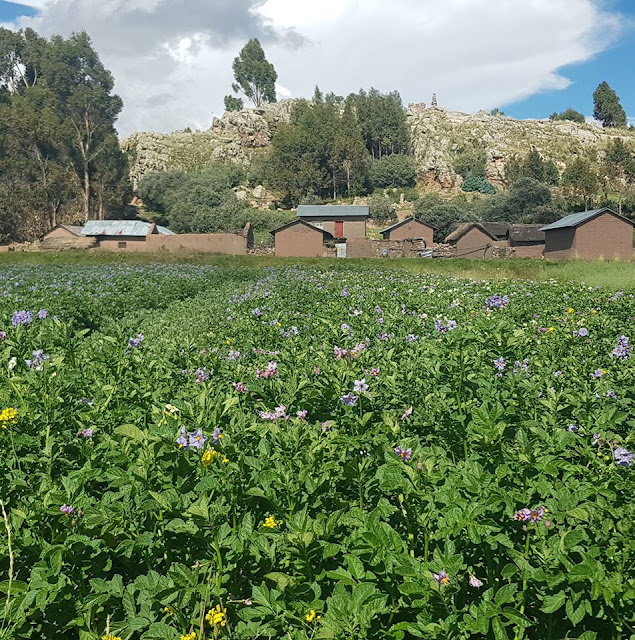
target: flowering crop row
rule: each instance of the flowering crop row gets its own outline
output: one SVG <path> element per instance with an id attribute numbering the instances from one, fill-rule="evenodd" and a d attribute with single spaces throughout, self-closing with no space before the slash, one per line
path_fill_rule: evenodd
<path id="1" fill-rule="evenodd" d="M 18 269 L 0 273 L 6 292 L 0 299 L 0 548 L 0 638 L 203 640 L 211 638 L 533 639 L 624 640 L 635 635 L 634 372 L 630 335 L 635 309 L 633 294 L 557 283 L 479 282 L 359 268 L 247 270 L 149 266 L 108 268 L 108 275 L 89 269 Z M 104 298 L 94 295 L 111 281 Z"/>

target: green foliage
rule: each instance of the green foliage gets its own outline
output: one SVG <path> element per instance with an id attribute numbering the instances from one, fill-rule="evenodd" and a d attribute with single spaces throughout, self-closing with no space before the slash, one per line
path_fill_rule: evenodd
<path id="1" fill-rule="evenodd" d="M 241 98 L 231 95 L 227 95 L 224 99 L 224 106 L 226 111 L 240 111 L 244 109 L 244 102 Z"/>
<path id="2" fill-rule="evenodd" d="M 575 158 L 572 162 L 568 164 L 562 176 L 561 183 L 570 197 L 577 203 L 582 203 L 585 208 L 591 206 L 592 200 L 598 189 L 599 183 L 599 179 L 597 174 L 592 167 L 589 161 L 584 158 Z"/>
<path id="3" fill-rule="evenodd" d="M 258 39 L 254 38 L 249 40 L 234 60 L 233 67 L 235 82 L 232 86 L 235 93 L 242 91 L 247 98 L 258 108 L 264 103 L 271 103 L 276 102 L 276 95 L 275 84 L 278 76 L 274 66 L 266 59 L 264 51 Z"/>
<path id="4" fill-rule="evenodd" d="M 503 111 L 498 108 L 493 108 L 489 113 L 489 115 L 493 116 L 497 116 L 504 117 L 505 115 L 504 111 Z"/>
<path id="5" fill-rule="evenodd" d="M 490 195 L 496 193 L 496 189 L 485 177 L 468 174 L 464 180 L 461 187 L 463 192 L 478 192 Z"/>
<path id="6" fill-rule="evenodd" d="M 362 90 L 357 94 L 351 94 L 346 101 L 355 109 L 364 142 L 373 159 L 380 159 L 388 155 L 410 153 L 410 135 L 400 94 L 396 91 L 384 94 L 377 90 L 372 88 L 367 92 Z"/>
<path id="7" fill-rule="evenodd" d="M 479 142 L 472 142 L 459 149 L 454 157 L 453 166 L 456 173 L 466 179 L 469 175 L 473 176 L 485 178 L 486 174 L 487 159 L 484 147 Z"/>
<path id="8" fill-rule="evenodd" d="M 585 116 L 581 113 L 577 111 L 572 108 L 569 108 L 560 113 L 555 112 L 550 116 L 550 120 L 555 121 L 572 121 L 583 125 L 586 121 Z"/>
<path id="9" fill-rule="evenodd" d="M 111 73 L 103 66 L 86 33 L 75 34 L 67 39 L 57 36 L 47 40 L 30 29 L 12 33 L 0 27 L 0 211 L 4 212 L 0 233 L 17 240 L 32 239 L 41 235 L 60 222 L 87 220 L 92 217 L 104 218 L 120 213 L 131 197 L 127 160 L 119 148 L 114 124 L 122 106 L 120 98 L 112 93 L 114 82 Z"/>
<path id="10" fill-rule="evenodd" d="M 558 169 L 552 160 L 544 161 L 541 155 L 536 149 L 532 148 L 523 158 L 515 157 L 511 158 L 506 167 L 505 176 L 507 183 L 511 184 L 523 178 L 530 178 L 539 182 L 552 186 L 558 184 L 560 178 Z"/>
<path id="11" fill-rule="evenodd" d="M 17 407 L 17 421 L 0 430 L 3 523 L 0 527 L 0 569 L 3 575 L 3 636 L 17 640 L 74 636 L 94 640 L 109 632 L 123 638 L 175 640 L 202 625 L 205 637 L 373 639 L 387 638 L 616 638 L 635 625 L 635 606 L 629 562 L 634 531 L 633 467 L 618 464 L 617 447 L 633 450 L 633 360 L 611 357 L 618 338 L 630 327 L 632 292 L 529 281 L 480 281 L 356 266 L 262 269 L 239 267 L 111 264 L 97 267 L 9 267 L 3 275 L 0 319 L 8 334 L 3 344 L 5 362 L 16 357 L 16 367 L 0 369 L 0 408 Z M 16 309 L 49 309 L 49 318 L 13 328 L 10 319 Z M 353 408 L 340 401 L 369 370 L 379 369 Z M 201 449 L 177 446 L 181 425 L 208 438 Z M 218 605 L 226 610 L 228 626 L 216 629 L 200 616 Z M 39 371 L 24 364 L 36 345 L 50 356 Z M 87 333 L 80 310 L 87 310 L 100 321 Z M 537 521 L 518 522 L 513 514 L 533 508 Z M 289 419 L 263 420 L 277 406 Z M 258 377 L 275 357 L 276 375 Z M 369 336 L 368 348 L 355 348 L 359 336 Z M 145 336 L 139 347 L 128 342 L 140 332 Z M 588 375 L 599 367 L 606 372 L 598 379 Z M 75 509 L 68 517 L 59 510 L 63 504 Z M 506 364 L 499 372 L 493 362 L 501 357 Z M 483 584 L 470 587 L 471 574 Z M 582 325 L 590 335 L 575 336 Z M 248 385 L 241 394 L 233 383 Z"/>
<path id="12" fill-rule="evenodd" d="M 370 218 L 377 222 L 385 222 L 391 219 L 395 218 L 395 213 L 390 201 L 386 196 L 378 194 L 371 197 L 368 202 L 370 209 Z"/>
<path id="13" fill-rule="evenodd" d="M 370 180 L 374 188 L 401 187 L 413 187 L 416 182 L 416 173 L 413 159 L 411 156 L 397 155 L 385 156 L 380 159 L 374 160 L 370 166 Z"/>
<path id="14" fill-rule="evenodd" d="M 369 158 L 362 139 L 359 125 L 354 111 L 349 104 L 343 109 L 326 101 L 321 103 L 300 102 L 293 106 L 290 123 L 279 125 L 272 140 L 271 152 L 264 172 L 266 183 L 270 188 L 283 194 L 283 199 L 288 205 L 295 206 L 307 195 L 314 194 L 322 198 L 336 198 L 343 195 L 352 196 L 366 191 Z"/>
<path id="15" fill-rule="evenodd" d="M 627 126 L 627 120 L 626 113 L 621 104 L 619 98 L 616 93 L 607 82 L 601 82 L 593 94 L 594 106 L 594 118 L 602 122 L 602 127 L 620 127 L 622 128 Z"/>
<path id="16" fill-rule="evenodd" d="M 449 200 L 444 199 L 438 196 L 430 195 L 424 195 L 415 203 L 414 212 L 415 217 L 425 222 L 434 228 L 434 238 L 435 242 L 443 242 L 451 230 L 453 226 L 463 222 L 481 221 L 479 213 L 464 200 L 459 199 Z"/>

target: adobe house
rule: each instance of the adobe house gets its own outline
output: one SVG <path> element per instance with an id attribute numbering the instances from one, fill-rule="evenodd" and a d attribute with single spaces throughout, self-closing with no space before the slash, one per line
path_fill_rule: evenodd
<path id="1" fill-rule="evenodd" d="M 370 210 L 369 206 L 347 205 L 300 205 L 297 210 L 297 218 L 327 232 L 335 238 L 366 238 L 366 224 Z"/>
<path id="2" fill-rule="evenodd" d="M 383 240 L 402 240 L 421 239 L 425 240 L 425 246 L 429 246 L 433 244 L 433 240 L 434 228 L 427 224 L 411 216 L 401 221 L 396 223 L 380 232 L 382 236 Z"/>
<path id="3" fill-rule="evenodd" d="M 509 238 L 510 223 L 504 222 L 482 222 L 481 224 L 486 231 L 496 238 L 499 242 L 508 240 Z"/>
<path id="4" fill-rule="evenodd" d="M 519 258 L 539 258 L 543 256 L 545 245 L 545 234 L 542 230 L 542 225 L 538 224 L 514 224 L 509 227 L 509 245 L 514 248 L 514 257 Z"/>
<path id="5" fill-rule="evenodd" d="M 40 242 L 40 249 L 52 249 L 56 250 L 67 249 L 84 249 L 91 248 L 95 243 L 95 238 L 86 237 L 82 235 L 82 226 L 60 224 L 56 226 L 43 236 Z"/>
<path id="6" fill-rule="evenodd" d="M 601 259 L 630 261 L 633 256 L 633 229 L 635 223 L 607 208 L 571 214 L 553 223 L 540 228 L 545 234 L 545 246 L 544 257 L 550 259 L 571 259 L 596 260 Z"/>
<path id="7" fill-rule="evenodd" d="M 95 238 L 96 242 L 95 247 L 110 250 L 144 250 L 144 247 L 138 245 L 145 242 L 150 235 L 176 235 L 171 231 L 164 227 L 159 226 L 154 223 L 135 220 L 89 220 L 82 229 L 81 235 Z"/>
<path id="8" fill-rule="evenodd" d="M 334 236 L 327 231 L 307 222 L 302 219 L 296 219 L 269 232 L 274 236 L 275 252 L 275 257 L 323 257 L 325 249 L 325 242 L 334 241 Z"/>
<path id="9" fill-rule="evenodd" d="M 498 238 L 489 232 L 481 223 L 475 222 L 469 223 L 462 223 L 446 237 L 445 242 L 446 243 L 456 247 L 456 258 L 491 258 L 493 244 L 498 242 Z"/>

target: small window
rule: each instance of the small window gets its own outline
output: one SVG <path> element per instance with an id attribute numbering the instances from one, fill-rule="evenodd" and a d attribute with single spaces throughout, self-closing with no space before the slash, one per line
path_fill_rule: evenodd
<path id="1" fill-rule="evenodd" d="M 118 248 L 121 249 L 125 249 L 127 246 L 127 242 L 123 241 L 119 242 L 118 243 Z"/>
<path id="2" fill-rule="evenodd" d="M 323 221 L 315 221 L 311 224 L 317 228 L 319 229 L 323 229 L 324 225 Z"/>

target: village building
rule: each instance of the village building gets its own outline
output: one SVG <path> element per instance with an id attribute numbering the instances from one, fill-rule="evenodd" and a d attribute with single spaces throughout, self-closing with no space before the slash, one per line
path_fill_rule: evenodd
<path id="1" fill-rule="evenodd" d="M 366 225 L 370 210 L 369 206 L 347 205 L 300 205 L 297 210 L 297 218 L 327 232 L 336 239 L 344 238 L 349 239 L 366 237 Z"/>
<path id="2" fill-rule="evenodd" d="M 56 226 L 45 235 L 40 242 L 40 248 L 45 249 L 87 249 L 93 247 L 96 241 L 91 237 L 86 237 L 82 235 L 82 226 L 60 224 Z"/>
<path id="3" fill-rule="evenodd" d="M 418 240 L 423 239 L 425 242 L 425 246 L 431 246 L 433 243 L 434 228 L 427 224 L 411 216 L 403 220 L 396 223 L 380 232 L 383 240 Z"/>
<path id="4" fill-rule="evenodd" d="M 509 233 L 511 225 L 507 222 L 481 222 L 482 227 L 490 234 L 495 237 L 497 241 L 501 242 L 509 240 Z"/>
<path id="5" fill-rule="evenodd" d="M 333 235 L 324 229 L 300 219 L 296 219 L 271 231 L 274 239 L 276 257 L 322 257 L 325 252 L 325 244 L 329 242 L 334 243 L 335 239 Z"/>
<path id="6" fill-rule="evenodd" d="M 630 261 L 633 256 L 633 222 L 607 208 L 571 214 L 553 223 L 540 228 L 545 234 L 545 248 L 544 255 L 546 259 L 619 260 Z"/>
<path id="7" fill-rule="evenodd" d="M 518 224 L 509 226 L 509 244 L 513 251 L 513 256 L 517 258 L 539 258 L 543 256 L 545 245 L 545 234 L 540 224 Z"/>
<path id="8" fill-rule="evenodd" d="M 492 257 L 492 250 L 495 243 L 499 242 L 498 238 L 487 230 L 482 223 L 475 222 L 469 223 L 462 223 L 446 237 L 445 242 L 455 247 L 455 257 L 460 258 L 480 259 Z"/>
<path id="9" fill-rule="evenodd" d="M 135 220 L 90 220 L 83 226 L 81 235 L 95 238 L 97 248 L 115 250 L 129 249 L 134 250 L 144 250 L 140 247 L 135 247 L 141 243 L 145 243 L 150 235 L 175 235 L 171 230 L 153 223 Z"/>

